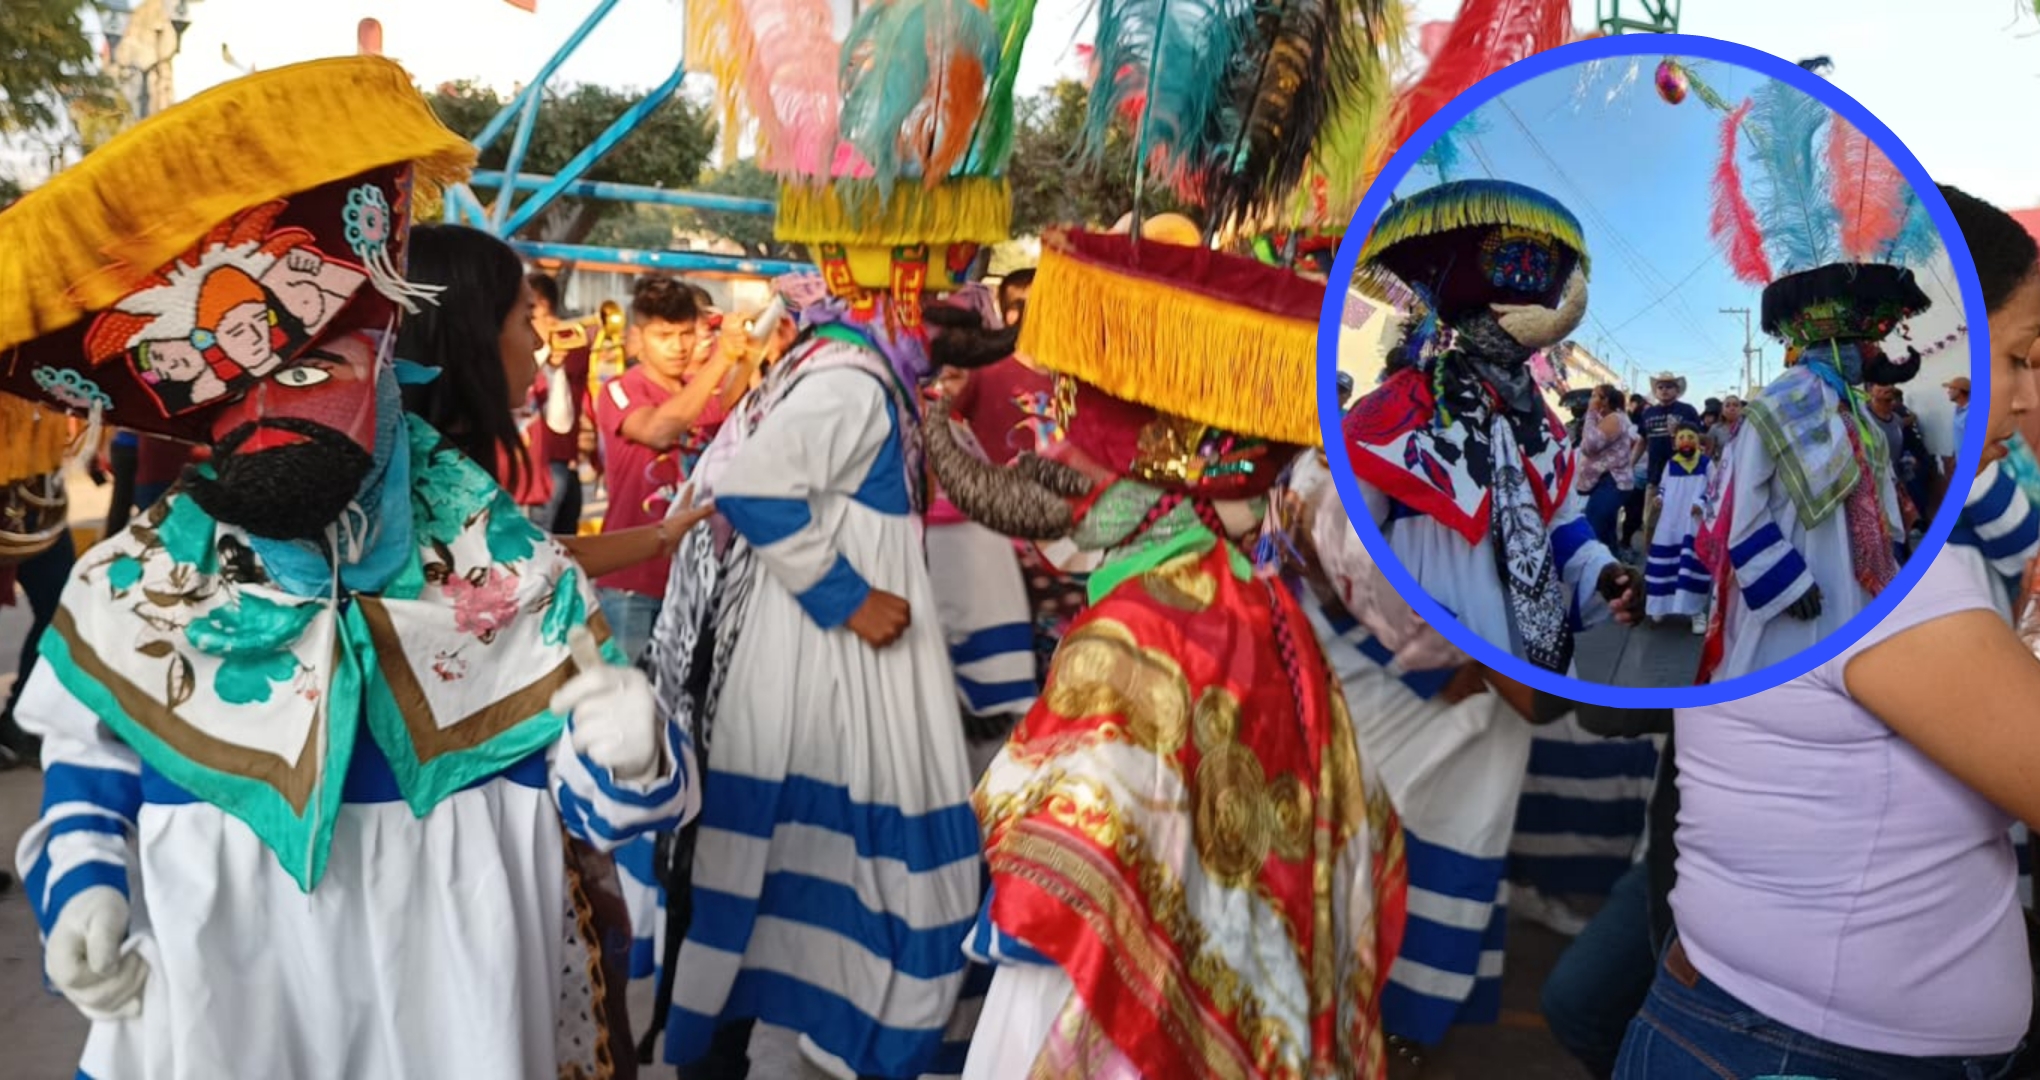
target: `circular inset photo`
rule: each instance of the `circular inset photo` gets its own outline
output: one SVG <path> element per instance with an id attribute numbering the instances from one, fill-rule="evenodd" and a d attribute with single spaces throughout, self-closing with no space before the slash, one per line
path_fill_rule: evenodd
<path id="1" fill-rule="evenodd" d="M 1393 157 L 1364 200 L 1331 274 L 1350 289 L 1326 307 L 1320 369 L 1328 465 L 1362 542 L 1414 613 L 1479 662 L 1527 685 L 1570 700 L 1629 707 L 1691 707 L 1744 697 L 1805 673 L 1860 638 L 1908 590 L 1952 530 L 1985 443 L 2007 434 L 1964 423 L 1989 374 L 1970 365 L 1984 322 L 1977 280 L 1945 195 L 1881 122 L 1810 69 L 1713 38 L 1667 37 L 1582 42 L 1512 66 L 1447 106 Z"/>

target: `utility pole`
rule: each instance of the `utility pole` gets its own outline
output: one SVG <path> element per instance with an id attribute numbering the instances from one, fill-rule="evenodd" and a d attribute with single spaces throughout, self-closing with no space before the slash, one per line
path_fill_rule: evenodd
<path id="1" fill-rule="evenodd" d="M 1746 397 L 1754 392 L 1754 369 L 1759 351 L 1754 344 L 1751 320 L 1752 311 L 1746 307 L 1736 309 L 1719 309 L 1719 313 L 1729 315 L 1741 315 L 1745 325 L 1745 343 L 1743 350 L 1742 392 Z"/>

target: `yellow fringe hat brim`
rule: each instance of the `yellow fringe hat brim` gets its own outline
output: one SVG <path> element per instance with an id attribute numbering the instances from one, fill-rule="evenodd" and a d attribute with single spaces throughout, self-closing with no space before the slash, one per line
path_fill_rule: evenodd
<path id="1" fill-rule="evenodd" d="M 886 247 L 919 244 L 1000 243 L 1010 238 L 1012 199 L 1010 184 L 1003 178 L 966 177 L 947 180 L 932 187 L 904 181 L 894 186 L 887 198 L 872 180 L 839 180 L 820 186 L 789 182 L 781 186 L 774 233 L 781 242 Z"/>
<path id="2" fill-rule="evenodd" d="M 1315 321 L 1281 316 L 1082 258 L 1045 240 L 1017 349 L 1043 367 L 1082 380 L 1115 397 L 1243 435 L 1296 445 L 1319 446 L 1322 442 L 1315 386 L 1318 325 Z"/>
<path id="3" fill-rule="evenodd" d="M 1552 237 L 1578 254 L 1582 271 L 1592 273 L 1582 229 L 1576 217 L 1553 198 L 1526 186 L 1504 181 L 1478 180 L 1451 182 L 1421 191 L 1393 205 L 1378 220 L 1358 257 L 1363 266 L 1400 243 L 1465 228 L 1503 226 L 1514 227 Z"/>
<path id="4" fill-rule="evenodd" d="M 242 210 L 380 168 L 411 162 L 415 196 L 430 203 L 441 186 L 466 178 L 477 157 L 472 146 L 441 123 L 401 66 L 376 56 L 314 61 L 254 74 L 217 87 L 129 129 L 0 214 L 0 349 L 64 328 L 115 302 L 221 222 Z"/>
<path id="5" fill-rule="evenodd" d="M 0 486 L 55 472 L 62 468 L 71 442 L 70 419 L 56 408 L 40 405 L 8 393 L 0 393 L 0 442 Z"/>

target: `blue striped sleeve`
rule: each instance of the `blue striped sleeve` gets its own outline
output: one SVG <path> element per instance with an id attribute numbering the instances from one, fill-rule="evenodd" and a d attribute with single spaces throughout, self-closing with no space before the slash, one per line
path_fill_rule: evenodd
<path id="1" fill-rule="evenodd" d="M 842 555 L 838 554 L 830 568 L 819 581 L 795 597 L 818 627 L 828 630 L 843 625 L 861 606 L 871 591 L 870 587 Z"/>
<path id="2" fill-rule="evenodd" d="M 1802 555 L 1789 544 L 1776 522 L 1766 522 L 1730 548 L 1730 559 L 1747 605 L 1753 615 L 1761 620 L 1776 617 L 1814 585 L 1814 580 Z"/>
<path id="3" fill-rule="evenodd" d="M 16 864 L 22 868 L 24 889 L 41 930 L 47 934 L 68 903 L 86 889 L 106 885 L 128 895 L 127 858 L 143 796 L 139 760 L 129 748 L 114 737 L 83 704 L 64 689 L 50 663 L 36 669 L 16 708 L 22 728 L 43 738 L 45 772 L 40 816 L 20 838 Z"/>
<path id="4" fill-rule="evenodd" d="M 700 809 L 696 761 L 690 737 L 678 724 L 667 721 L 663 723 L 665 743 L 665 767 L 656 775 L 640 783 L 625 783 L 615 778 L 610 771 L 574 748 L 572 723 L 555 750 L 554 798 L 568 832 L 605 852 L 636 838 L 679 828 Z"/>

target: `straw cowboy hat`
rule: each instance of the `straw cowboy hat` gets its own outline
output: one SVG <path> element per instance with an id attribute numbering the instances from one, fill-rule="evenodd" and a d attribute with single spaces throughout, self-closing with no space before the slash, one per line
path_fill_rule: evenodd
<path id="1" fill-rule="evenodd" d="M 1652 377 L 1651 384 L 1653 389 L 1663 385 L 1670 384 L 1675 386 L 1678 394 L 1682 396 L 1687 391 L 1687 381 L 1685 377 L 1676 375 L 1670 372 L 1664 372 Z"/>

